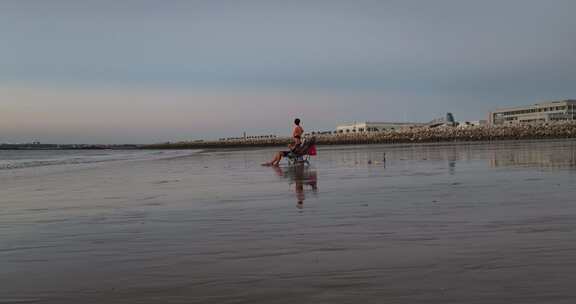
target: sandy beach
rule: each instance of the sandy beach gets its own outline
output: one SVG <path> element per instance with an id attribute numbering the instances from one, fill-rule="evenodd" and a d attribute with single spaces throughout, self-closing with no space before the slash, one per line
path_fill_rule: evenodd
<path id="1" fill-rule="evenodd" d="M 576 281 L 576 203 L 576 140 L 564 140 L 513 141 L 449 144 L 323 146 L 310 167 L 265 168 L 258 164 L 269 159 L 276 148 L 212 151 L 131 152 L 120 157 L 98 155 L 99 161 L 66 161 L 9 167 L 6 159 L 0 174 L 0 303 L 426 303 L 575 303 L 576 295 L 572 282 Z M 82 155 L 83 159 L 93 159 L 94 155 Z"/>

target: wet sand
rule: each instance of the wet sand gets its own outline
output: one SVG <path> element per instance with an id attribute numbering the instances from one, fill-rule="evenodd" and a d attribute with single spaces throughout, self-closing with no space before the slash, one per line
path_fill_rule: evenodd
<path id="1" fill-rule="evenodd" d="M 258 165 L 271 157 L 275 148 L 200 153 L 189 156 L 155 160 L 136 160 L 66 168 L 34 168 L 0 171 L 0 303 L 490 303 L 576 303 L 576 259 L 576 140 L 455 144 L 342 146 L 322 147 L 311 168 L 269 168 Z"/>

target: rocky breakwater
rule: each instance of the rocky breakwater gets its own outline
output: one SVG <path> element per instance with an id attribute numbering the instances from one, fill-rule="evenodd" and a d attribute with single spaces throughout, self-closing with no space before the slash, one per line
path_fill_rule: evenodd
<path id="1" fill-rule="evenodd" d="M 434 128 L 424 127 L 407 128 L 393 131 L 378 132 L 348 133 L 316 135 L 307 135 L 316 137 L 319 145 L 367 144 L 390 143 L 419 143 L 463 141 L 519 140 L 526 139 L 543 139 L 576 138 L 576 122 L 556 122 L 543 124 L 523 124 L 504 126 L 447 127 L 438 127 Z M 143 147 L 151 149 L 200 149 L 223 148 L 259 147 L 270 146 L 286 146 L 292 139 L 279 137 L 267 139 L 243 139 L 220 141 L 185 142 L 150 145 Z"/>
<path id="2" fill-rule="evenodd" d="M 461 141 L 480 141 L 503 140 L 540 139 L 567 138 L 572 138 L 576 137 L 576 123 L 572 122 L 555 122 L 557 123 L 537 124 L 523 124 L 504 126 L 480 126 L 460 128 L 461 127 L 439 127 L 435 128 L 423 127 L 417 127 L 385 132 L 352 133 L 332 135 L 327 135 L 317 136 L 318 144 L 362 144 L 383 143 L 438 142 Z"/>

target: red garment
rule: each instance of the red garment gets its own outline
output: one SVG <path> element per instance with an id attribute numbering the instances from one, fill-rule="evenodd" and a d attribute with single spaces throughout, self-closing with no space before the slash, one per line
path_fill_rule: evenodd
<path id="1" fill-rule="evenodd" d="M 311 156 L 316 156 L 317 154 L 316 146 L 314 145 L 313 145 L 309 147 L 308 152 L 307 154 Z"/>

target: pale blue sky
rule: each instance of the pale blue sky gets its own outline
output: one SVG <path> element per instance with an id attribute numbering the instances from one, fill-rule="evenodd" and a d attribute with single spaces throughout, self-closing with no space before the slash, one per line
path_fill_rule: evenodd
<path id="1" fill-rule="evenodd" d="M 333 129 L 338 122 L 355 120 L 426 121 L 451 110 L 458 119 L 482 119 L 493 107 L 532 103 L 544 100 L 576 97 L 576 0 L 496 0 L 308 1 L 154 1 L 100 0 L 88 1 L 36 0 L 0 0 L 0 141 L 93 142 L 151 142 L 240 135 L 244 129 L 250 133 L 287 133 L 293 116 L 302 116 L 306 129 Z"/>

